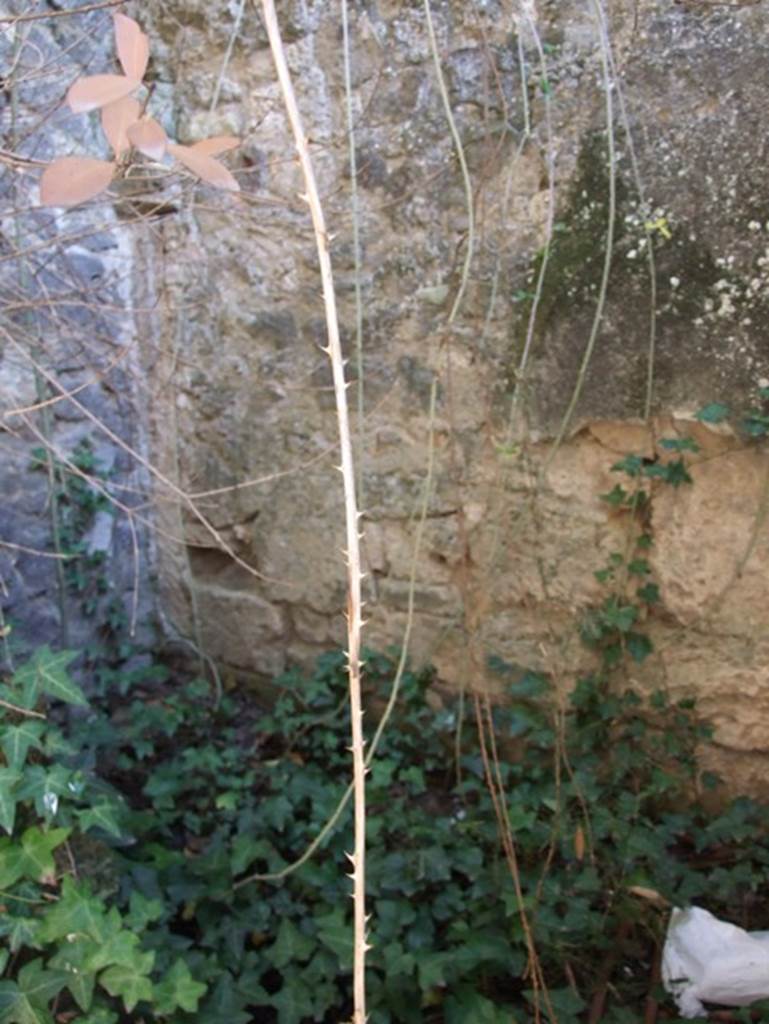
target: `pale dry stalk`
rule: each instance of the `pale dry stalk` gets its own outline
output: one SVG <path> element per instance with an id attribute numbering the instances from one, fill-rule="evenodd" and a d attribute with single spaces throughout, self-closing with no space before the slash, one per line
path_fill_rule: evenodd
<path id="1" fill-rule="evenodd" d="M 360 639 L 362 625 L 359 515 L 357 507 L 353 452 L 350 430 L 343 357 L 341 347 L 327 231 L 310 154 L 285 56 L 273 0 L 262 0 L 263 13 L 273 57 L 305 184 L 305 198 L 309 206 L 316 240 L 322 283 L 328 338 L 326 350 L 331 362 L 336 402 L 344 493 L 348 576 L 348 665 L 352 732 L 353 784 L 355 829 L 354 850 L 351 856 L 354 906 L 353 1024 L 365 1024 L 365 955 L 367 951 L 365 897 L 365 766 L 362 721 Z"/>

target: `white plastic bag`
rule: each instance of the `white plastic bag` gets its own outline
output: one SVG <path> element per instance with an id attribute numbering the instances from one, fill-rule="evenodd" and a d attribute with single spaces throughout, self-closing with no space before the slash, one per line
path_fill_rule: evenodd
<path id="1" fill-rule="evenodd" d="M 704 1002 L 733 1006 L 744 1006 L 761 999 L 769 998 L 769 932 L 748 932 L 734 925 L 720 920 L 702 908 L 692 907 L 686 910 L 674 908 L 671 914 L 662 959 L 662 978 L 665 989 L 672 995 L 683 1018 L 692 1018 L 705 1015 Z"/>

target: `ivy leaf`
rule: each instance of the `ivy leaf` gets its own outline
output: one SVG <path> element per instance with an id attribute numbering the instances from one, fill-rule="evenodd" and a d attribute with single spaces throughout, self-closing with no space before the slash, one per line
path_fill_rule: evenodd
<path id="1" fill-rule="evenodd" d="M 41 948 L 36 938 L 39 923 L 37 919 L 28 917 L 15 917 L 5 913 L 0 920 L 0 936 L 7 938 L 9 948 L 13 954 L 23 947 L 28 946 L 36 948 Z"/>
<path id="2" fill-rule="evenodd" d="M 140 1000 L 150 1001 L 153 997 L 153 985 L 147 974 L 151 971 L 154 961 L 154 953 L 149 952 L 144 954 L 138 954 L 133 966 L 126 966 L 118 965 L 110 967 L 99 976 L 99 983 L 111 996 L 122 998 L 126 1012 L 131 1013 Z"/>
<path id="3" fill-rule="evenodd" d="M 747 435 L 756 438 L 766 436 L 769 431 L 769 417 L 756 410 L 750 410 L 742 422 L 742 428 Z"/>
<path id="4" fill-rule="evenodd" d="M 212 993 L 206 999 L 201 1009 L 194 1019 L 195 1024 L 249 1024 L 253 1019 L 253 1014 L 243 1011 L 247 1001 L 236 988 L 232 975 L 225 970 L 220 977 Z"/>
<path id="5" fill-rule="evenodd" d="M 695 414 L 695 418 L 701 422 L 715 424 L 720 423 L 730 415 L 730 410 L 727 405 L 715 402 L 706 405 Z"/>
<path id="6" fill-rule="evenodd" d="M 630 574 L 641 576 L 647 575 L 652 571 L 647 560 L 642 558 L 630 560 L 627 566 L 627 569 Z"/>
<path id="7" fill-rule="evenodd" d="M 206 993 L 207 985 L 194 980 L 185 961 L 178 958 L 162 980 L 154 986 L 155 1011 L 162 1015 L 169 1015 L 179 1008 L 188 1012 L 197 1012 L 199 999 Z"/>
<path id="8" fill-rule="evenodd" d="M 539 698 L 545 696 L 549 690 L 549 683 L 545 677 L 535 672 L 527 671 L 521 678 L 513 682 L 509 688 L 509 692 L 516 697 L 530 700 Z"/>
<path id="9" fill-rule="evenodd" d="M 12 768 L 2 767 L 0 771 L 0 825 L 11 835 L 15 821 L 15 815 L 17 798 L 14 794 L 14 789 L 23 775 Z"/>
<path id="10" fill-rule="evenodd" d="M 54 941 L 70 934 L 84 935 L 99 942 L 103 941 L 105 934 L 105 910 L 103 902 L 92 895 L 86 883 L 77 882 L 67 875 L 62 882 L 62 894 L 59 900 L 46 914 L 40 927 L 40 938 L 44 941 Z"/>
<path id="11" fill-rule="evenodd" d="M 116 817 L 117 808 L 111 803 L 104 802 L 77 812 L 79 825 L 85 832 L 90 828 L 97 827 L 118 838 L 122 836 L 122 831 Z"/>
<path id="12" fill-rule="evenodd" d="M 416 959 L 413 953 L 406 951 L 400 943 L 396 942 L 392 942 L 381 951 L 384 958 L 386 974 L 388 978 L 395 977 L 401 975 L 411 976 L 416 964 Z"/>
<path id="13" fill-rule="evenodd" d="M 17 725 L 4 727 L 0 743 L 10 769 L 18 769 L 23 766 L 29 747 L 40 749 L 40 741 L 42 733 L 46 726 L 44 722 L 26 720 Z"/>
<path id="14" fill-rule="evenodd" d="M 694 439 L 687 437 L 682 438 L 668 438 L 660 439 L 659 446 L 666 450 L 679 452 L 688 451 L 696 453 L 700 451 L 700 447 Z"/>
<path id="15" fill-rule="evenodd" d="M 110 1010 L 104 1007 L 98 1007 L 87 1015 L 78 1019 L 78 1024 L 118 1024 L 119 1020 L 118 1015 L 114 1013 Z"/>
<path id="16" fill-rule="evenodd" d="M 136 889 L 130 894 L 129 911 L 123 918 L 125 925 L 135 931 L 140 932 L 146 929 L 148 925 L 161 919 L 164 913 L 164 905 L 160 899 L 149 899 Z"/>
<path id="17" fill-rule="evenodd" d="M 32 703 L 25 703 L 24 707 L 32 707 L 41 691 L 64 702 L 87 707 L 88 703 L 79 687 L 69 679 L 65 670 L 78 654 L 72 651 L 52 652 L 48 646 L 42 646 L 35 654 L 31 661 L 16 672 L 13 678 L 14 683 L 23 687 L 26 696 L 34 698 Z"/>
<path id="18" fill-rule="evenodd" d="M 611 491 L 599 495 L 599 498 L 616 508 L 621 507 L 629 497 L 628 492 L 617 483 Z"/>
<path id="19" fill-rule="evenodd" d="M 639 588 L 636 593 L 639 598 L 648 604 L 653 604 L 658 602 L 660 598 L 659 586 L 655 583 L 650 582 Z"/>
<path id="20" fill-rule="evenodd" d="M 447 971 L 452 962 L 452 954 L 448 952 L 424 952 L 418 959 L 418 968 L 420 987 L 424 990 L 430 989 L 437 985 L 441 986 L 447 983 Z"/>
<path id="21" fill-rule="evenodd" d="M 284 918 L 280 926 L 276 940 L 266 954 L 267 959 L 277 968 L 282 968 L 291 963 L 305 962 L 314 952 L 315 944 L 311 938 L 301 933 L 290 919 Z"/>
<path id="22" fill-rule="evenodd" d="M 639 609 L 632 605 L 620 605 L 616 598 L 611 598 L 604 602 L 601 611 L 601 616 L 605 625 L 624 633 L 628 632 L 636 620 Z"/>
<path id="23" fill-rule="evenodd" d="M 46 1007 L 64 986 L 66 981 L 65 972 L 45 970 L 42 959 L 36 959 L 24 966 L 19 972 L 17 981 L 0 981 L 0 1021 L 4 1024 L 52 1024 L 53 1019 Z"/>
<path id="24" fill-rule="evenodd" d="M 22 801 L 30 800 L 34 801 L 36 811 L 40 817 L 51 817 L 55 812 L 59 797 L 71 797 L 73 792 L 68 786 L 72 778 L 72 773 L 61 764 L 55 764 L 48 770 L 40 764 L 33 765 L 27 764 L 17 792 L 17 800 Z"/>
<path id="25" fill-rule="evenodd" d="M 340 964 L 346 967 L 352 963 L 352 934 L 350 925 L 341 909 L 337 908 L 327 914 L 316 917 L 316 923 L 318 930 L 317 936 L 322 945 L 331 950 L 339 958 Z"/>
<path id="26" fill-rule="evenodd" d="M 70 833 L 71 828 L 57 828 L 45 832 L 34 826 L 24 832 L 21 842 L 24 855 L 24 874 L 36 881 L 45 882 L 54 879 L 56 870 L 53 855 L 53 851 L 65 841 Z"/>
<path id="27" fill-rule="evenodd" d="M 139 936 L 132 932 L 121 928 L 121 919 L 117 909 L 113 908 L 117 916 L 113 919 L 117 929 L 104 943 L 95 944 L 85 963 L 87 969 L 96 972 L 107 966 L 117 966 L 140 970 L 144 962 L 142 953 L 139 948 L 140 942 Z"/>
<path id="28" fill-rule="evenodd" d="M 38 882 L 52 881 L 55 877 L 55 863 L 51 852 L 65 841 L 70 832 L 69 828 L 52 829 L 46 833 L 34 825 L 23 833 L 20 844 L 5 838 L 0 841 L 0 888 L 7 888 L 20 878 L 26 877 Z"/>
<path id="29" fill-rule="evenodd" d="M 67 973 L 67 987 L 81 1010 L 87 1012 L 91 1007 L 93 1000 L 96 978 L 94 973 L 78 969 Z"/>
<path id="30" fill-rule="evenodd" d="M 650 639 L 644 634 L 629 632 L 626 638 L 626 645 L 628 652 L 636 663 L 642 663 L 653 651 L 653 645 Z"/>
<path id="31" fill-rule="evenodd" d="M 638 476 L 642 469 L 644 464 L 642 456 L 630 454 L 610 467 L 612 472 L 623 472 L 632 477 Z"/>
<path id="32" fill-rule="evenodd" d="M 89 938 L 69 935 L 67 941 L 60 943 L 58 951 L 49 961 L 49 965 L 62 969 L 66 973 L 67 979 L 66 986 L 82 1011 L 86 1012 L 91 1008 L 96 977 L 96 971 L 87 968 L 87 961 L 96 944 Z"/>
<path id="33" fill-rule="evenodd" d="M 686 465 L 682 458 L 668 463 L 656 463 L 645 466 L 643 471 L 645 476 L 651 478 L 659 478 L 675 487 L 677 487 L 684 483 L 692 483 L 692 479 L 687 470 Z"/>
<path id="34" fill-rule="evenodd" d="M 505 1024 L 514 1019 L 509 1008 L 498 1005 L 471 988 L 460 988 L 456 993 L 448 995 L 443 1006 L 446 1024 L 463 1024 L 470 1020 L 475 1024 Z"/>
<path id="35" fill-rule="evenodd" d="M 304 1020 L 315 1016 L 312 989 L 298 976 L 294 974 L 285 978 L 282 987 L 279 992 L 272 997 L 271 1002 L 278 1012 L 278 1024 L 300 1024 Z"/>

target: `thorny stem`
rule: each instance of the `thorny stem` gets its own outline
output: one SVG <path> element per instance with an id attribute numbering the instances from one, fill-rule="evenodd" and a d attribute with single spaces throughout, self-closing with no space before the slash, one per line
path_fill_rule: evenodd
<path id="1" fill-rule="evenodd" d="M 365 956 L 367 948 L 365 898 L 365 775 L 364 744 L 362 727 L 360 637 L 362 625 L 359 515 L 357 507 L 354 467 L 343 362 L 326 226 L 308 146 L 283 48 L 273 0 L 262 0 L 263 12 L 273 58 L 304 178 L 306 194 L 315 233 L 323 291 L 328 338 L 327 353 L 331 361 L 337 410 L 345 506 L 348 583 L 348 665 L 351 713 L 354 805 L 354 850 L 351 856 L 354 910 L 353 1012 L 352 1024 L 365 1024 Z"/>
<path id="2" fill-rule="evenodd" d="M 416 574 L 427 518 L 430 496 L 432 492 L 435 457 L 435 410 L 437 399 L 438 378 L 434 376 L 431 387 L 429 413 L 428 458 L 411 558 L 411 567 L 409 579 L 406 618 L 400 656 L 392 682 L 388 701 L 368 748 L 365 762 L 367 769 L 371 765 L 381 738 L 384 733 L 396 704 L 406 664 L 414 616 Z M 234 890 L 256 881 L 280 881 L 297 870 L 311 858 L 335 827 L 348 804 L 354 788 L 352 782 L 345 791 L 332 814 L 301 856 L 278 871 L 266 873 L 253 873 L 234 883 Z"/>

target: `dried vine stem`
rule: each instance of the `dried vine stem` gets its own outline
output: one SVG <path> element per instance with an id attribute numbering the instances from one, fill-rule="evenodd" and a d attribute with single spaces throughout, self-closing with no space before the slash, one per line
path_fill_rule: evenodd
<path id="1" fill-rule="evenodd" d="M 316 240 L 322 283 L 328 338 L 326 351 L 331 361 L 338 421 L 345 506 L 348 584 L 348 664 L 352 734 L 353 786 L 355 827 L 354 850 L 351 854 L 354 910 L 353 1015 L 352 1024 L 365 1024 L 365 956 L 367 949 L 365 899 L 365 777 L 364 743 L 362 727 L 360 637 L 362 625 L 359 515 L 357 507 L 354 467 L 343 361 L 326 227 L 309 150 L 285 56 L 273 0 L 262 0 L 263 13 L 273 58 L 302 171 Z"/>
<path id="2" fill-rule="evenodd" d="M 591 5 L 599 36 L 605 101 L 609 183 L 608 194 L 608 212 L 603 267 L 592 325 L 579 368 L 576 382 L 567 408 L 564 414 L 556 437 L 544 461 L 543 471 L 548 469 L 565 438 L 583 390 L 589 366 L 603 320 L 612 262 L 616 223 L 617 199 L 617 158 L 614 119 L 612 68 L 609 55 L 608 32 L 601 0 L 592 0 Z"/>

